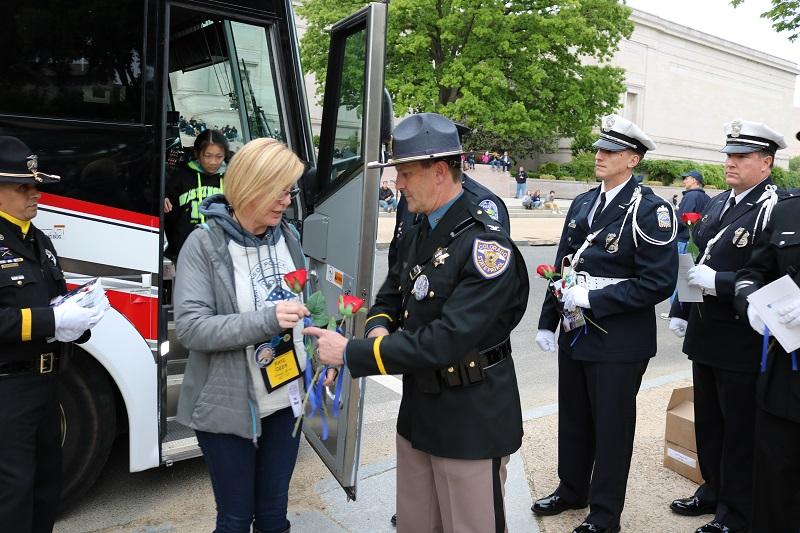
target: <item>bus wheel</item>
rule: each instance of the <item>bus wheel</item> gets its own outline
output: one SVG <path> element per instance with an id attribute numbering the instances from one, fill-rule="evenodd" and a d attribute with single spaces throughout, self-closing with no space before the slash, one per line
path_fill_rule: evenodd
<path id="1" fill-rule="evenodd" d="M 65 509 L 74 503 L 94 484 L 109 456 L 116 432 L 116 421 L 115 398 L 111 382 L 102 366 L 89 355 L 76 347 L 70 357 L 66 371 L 60 376 L 59 395 L 61 423 L 63 467 L 61 508 Z"/>

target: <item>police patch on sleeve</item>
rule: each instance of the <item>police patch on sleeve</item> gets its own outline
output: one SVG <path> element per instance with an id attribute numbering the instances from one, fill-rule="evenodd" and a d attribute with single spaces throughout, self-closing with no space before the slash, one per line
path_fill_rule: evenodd
<path id="1" fill-rule="evenodd" d="M 658 207 L 656 211 L 658 226 L 659 229 L 664 230 L 672 230 L 672 223 L 668 207 L 661 205 L 663 206 Z"/>
<path id="2" fill-rule="evenodd" d="M 479 207 L 480 207 L 494 220 L 499 222 L 499 210 L 497 204 L 493 201 L 489 199 L 484 199 L 479 203 Z"/>
<path id="3" fill-rule="evenodd" d="M 491 279 L 500 276 L 507 268 L 510 262 L 511 253 L 511 249 L 501 246 L 497 241 L 486 241 L 479 239 L 474 240 L 472 256 L 475 267 L 482 276 L 487 279 Z"/>

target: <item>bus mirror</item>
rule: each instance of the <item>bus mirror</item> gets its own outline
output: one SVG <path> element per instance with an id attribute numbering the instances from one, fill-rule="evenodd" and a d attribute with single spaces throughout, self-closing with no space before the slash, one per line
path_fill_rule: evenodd
<path id="1" fill-rule="evenodd" d="M 391 138 L 391 133 L 393 129 L 393 103 L 389 91 L 384 87 L 383 91 L 383 95 L 381 119 L 380 138 L 381 143 L 388 146 Z"/>

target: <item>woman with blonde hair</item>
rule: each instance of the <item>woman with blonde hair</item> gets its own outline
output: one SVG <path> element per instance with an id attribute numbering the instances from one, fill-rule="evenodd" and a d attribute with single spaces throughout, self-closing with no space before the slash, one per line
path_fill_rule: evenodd
<path id="1" fill-rule="evenodd" d="M 175 292 L 175 316 L 178 339 L 190 352 L 178 405 L 177 421 L 194 429 L 207 464 L 217 504 L 216 533 L 245 532 L 280 533 L 291 530 L 287 518 L 288 488 L 297 457 L 299 435 L 291 436 L 302 393 L 301 375 L 307 361 L 302 339 L 303 318 L 309 314 L 300 295 L 293 294 L 282 276 L 306 265 L 297 231 L 282 218 L 299 191 L 296 184 L 305 166 L 289 148 L 273 139 L 256 139 L 246 144 L 233 157 L 227 169 L 225 193 L 206 198 L 199 209 L 206 220 L 189 235 L 179 255 Z M 291 368 L 290 372 L 276 373 L 273 368 Z M 327 383 L 333 381 L 333 372 L 329 373 Z M 268 371 L 275 360 L 278 364 Z"/>

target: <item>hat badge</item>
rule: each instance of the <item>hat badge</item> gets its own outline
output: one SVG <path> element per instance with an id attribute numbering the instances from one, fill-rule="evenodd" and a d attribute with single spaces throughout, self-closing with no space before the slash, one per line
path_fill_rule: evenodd
<path id="1" fill-rule="evenodd" d="M 34 154 L 27 157 L 27 167 L 34 175 L 38 170 L 38 156 Z"/>
<path id="2" fill-rule="evenodd" d="M 742 130 L 743 125 L 742 122 L 738 120 L 734 120 L 731 124 L 731 136 L 735 138 L 739 136 Z"/>
<path id="3" fill-rule="evenodd" d="M 607 116 L 604 118 L 603 129 L 605 131 L 611 130 L 615 122 L 615 120 L 613 116 Z"/>

